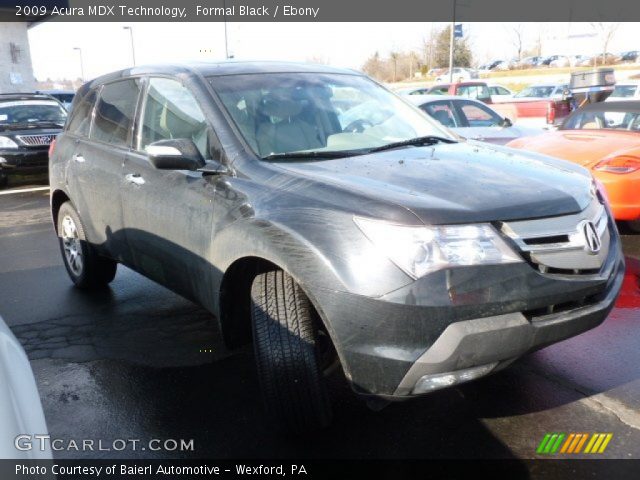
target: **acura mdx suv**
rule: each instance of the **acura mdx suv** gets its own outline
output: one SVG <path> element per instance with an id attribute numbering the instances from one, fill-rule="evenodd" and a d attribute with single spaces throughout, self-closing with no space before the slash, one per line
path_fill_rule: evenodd
<path id="1" fill-rule="evenodd" d="M 481 377 L 504 367 L 519 356 L 598 326 L 610 312 L 623 278 L 624 265 L 618 233 L 600 189 L 583 167 L 544 156 L 463 140 L 366 76 L 352 71 L 306 64 L 228 62 L 132 68 L 103 76 L 84 85 L 76 94 L 69 119 L 53 150 L 50 162 L 52 216 L 66 268 L 77 288 L 101 288 L 113 280 L 120 263 L 204 306 L 215 316 L 229 348 L 252 342 L 266 408 L 287 429 L 296 431 L 327 426 L 332 416 L 326 376 L 341 371 L 355 391 L 374 402 L 405 399 Z"/>

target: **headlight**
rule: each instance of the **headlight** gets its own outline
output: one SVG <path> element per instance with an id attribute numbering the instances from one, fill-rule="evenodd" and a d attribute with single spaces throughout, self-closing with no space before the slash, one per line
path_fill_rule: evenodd
<path id="1" fill-rule="evenodd" d="M 385 255 L 407 274 L 416 279 L 436 270 L 452 267 L 523 262 L 522 258 L 510 248 L 490 224 L 479 224 L 459 226 L 407 226 L 390 224 L 386 222 L 354 217 L 355 223 L 369 240 Z"/>
<path id="2" fill-rule="evenodd" d="M 10 138 L 2 136 L 0 136 L 0 148 L 11 149 L 18 148 L 18 145 Z"/>

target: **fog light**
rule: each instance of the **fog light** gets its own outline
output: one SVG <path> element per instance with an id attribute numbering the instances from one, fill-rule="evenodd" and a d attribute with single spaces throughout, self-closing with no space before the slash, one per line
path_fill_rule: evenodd
<path id="1" fill-rule="evenodd" d="M 494 369 L 498 365 L 498 361 L 490 364 L 440 374 L 426 375 L 420 378 L 416 383 L 412 392 L 414 394 L 420 394 L 429 392 L 472 380 L 484 376 Z"/>

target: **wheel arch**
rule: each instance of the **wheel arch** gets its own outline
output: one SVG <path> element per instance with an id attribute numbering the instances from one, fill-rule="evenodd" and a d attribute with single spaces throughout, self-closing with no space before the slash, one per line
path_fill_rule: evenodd
<path id="1" fill-rule="evenodd" d="M 68 195 L 64 191 L 60 189 L 55 189 L 51 194 L 51 198 L 50 202 L 51 208 L 51 214 L 54 227 L 57 234 L 58 232 L 58 215 L 61 205 L 68 201 L 71 201 Z"/>

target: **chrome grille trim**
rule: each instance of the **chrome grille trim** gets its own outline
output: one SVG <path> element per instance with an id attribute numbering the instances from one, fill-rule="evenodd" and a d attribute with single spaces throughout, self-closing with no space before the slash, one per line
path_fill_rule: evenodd
<path id="1" fill-rule="evenodd" d="M 17 135 L 16 137 L 19 141 L 25 145 L 30 146 L 47 146 L 51 144 L 56 135 L 54 134 L 42 134 L 38 135 Z"/>
<path id="2" fill-rule="evenodd" d="M 550 272 L 572 274 L 592 274 L 600 269 L 608 256 L 611 240 L 608 225 L 608 217 L 605 207 L 595 198 L 583 211 L 576 214 L 540 219 L 509 222 L 504 222 L 501 227 L 501 231 L 515 243 L 520 253 L 543 273 Z M 595 225 L 597 234 L 601 241 L 601 249 L 596 253 L 589 251 L 584 232 L 579 227 L 586 221 L 591 221 Z"/>

